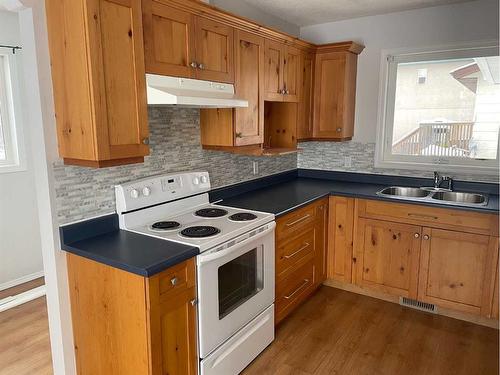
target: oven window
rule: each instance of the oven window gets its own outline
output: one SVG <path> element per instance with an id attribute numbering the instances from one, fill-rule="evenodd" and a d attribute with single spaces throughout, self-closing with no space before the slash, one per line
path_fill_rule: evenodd
<path id="1" fill-rule="evenodd" d="M 219 307 L 219 321 L 228 314 L 260 291 L 263 287 L 262 272 L 262 258 L 259 249 L 255 248 L 221 266 L 218 270 L 218 285 Z"/>

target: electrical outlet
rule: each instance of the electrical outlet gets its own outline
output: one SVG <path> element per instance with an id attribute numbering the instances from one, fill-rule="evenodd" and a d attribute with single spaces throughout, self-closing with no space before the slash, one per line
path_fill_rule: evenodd
<path id="1" fill-rule="evenodd" d="M 344 166 L 345 168 L 349 168 L 352 167 L 352 157 L 350 156 L 345 156 L 344 159 Z"/>
<path id="2" fill-rule="evenodd" d="M 253 161 L 253 173 L 254 175 L 258 175 L 259 173 L 259 166 L 258 161 Z"/>

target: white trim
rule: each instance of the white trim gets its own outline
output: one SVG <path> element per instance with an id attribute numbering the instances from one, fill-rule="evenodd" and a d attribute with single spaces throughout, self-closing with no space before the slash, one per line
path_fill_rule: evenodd
<path id="1" fill-rule="evenodd" d="M 28 302 L 46 295 L 46 289 L 44 285 L 38 287 L 16 295 L 7 297 L 0 300 L 0 313 Z"/>
<path id="2" fill-rule="evenodd" d="M 498 163 L 500 150 L 500 143 L 497 149 L 497 159 L 486 161 L 487 166 L 478 166 L 475 159 L 466 160 L 459 158 L 418 157 L 423 161 L 416 162 L 414 157 L 397 156 L 397 158 L 387 157 L 387 150 L 390 145 L 391 138 L 388 134 L 392 130 L 392 126 L 386 126 L 394 116 L 394 107 L 388 104 L 394 102 L 396 78 L 395 78 L 397 65 L 392 62 L 426 61 L 437 53 L 452 54 L 458 58 L 466 57 L 470 53 L 485 55 L 493 53 L 498 54 L 498 40 L 441 46 L 414 48 L 401 48 L 381 51 L 381 59 L 379 83 L 379 91 L 375 159 L 375 168 L 381 168 L 427 170 L 433 170 L 445 172 L 464 172 L 476 175 L 499 175 Z"/>
<path id="3" fill-rule="evenodd" d="M 23 74 L 24 82 L 29 82 L 30 90 L 24 90 L 26 120 L 30 125 L 26 132 L 32 155 L 35 179 L 43 261 L 45 277 L 52 363 L 54 375 L 76 375 L 76 366 L 71 317 L 67 269 L 65 253 L 60 250 L 60 241 L 56 210 L 55 183 L 53 164 L 59 160 L 56 133 L 55 115 L 48 43 L 47 22 L 45 15 L 45 1 L 33 0 L 22 0 L 23 4 L 30 9 L 19 12 L 21 43 L 23 47 Z"/>
<path id="4" fill-rule="evenodd" d="M 16 279 L 0 284 L 0 291 L 2 291 L 16 286 L 33 280 L 44 276 L 44 274 L 43 270 L 30 274 L 26 275 Z"/>
<path id="5" fill-rule="evenodd" d="M 5 62 L 0 69 L 0 83 L 5 89 L 5 91 L 0 88 L 0 95 L 3 96 L 2 101 L 5 105 L 1 114 L 6 117 L 2 119 L 4 134 L 4 140 L 7 159 L 0 161 L 0 173 L 6 173 L 24 171 L 27 169 L 26 161 L 24 135 L 23 128 L 21 92 L 22 81 L 18 73 L 19 67 L 21 61 L 19 58 L 20 50 L 15 54 L 8 52 L 0 52 L 0 56 L 5 57 Z"/>

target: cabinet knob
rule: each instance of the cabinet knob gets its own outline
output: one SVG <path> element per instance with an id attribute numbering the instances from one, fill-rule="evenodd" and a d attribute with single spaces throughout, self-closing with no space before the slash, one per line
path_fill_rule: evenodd
<path id="1" fill-rule="evenodd" d="M 289 90 L 287 90 L 289 89 L 285 90 L 285 94 L 289 95 L 287 94 L 289 94 Z"/>
<path id="2" fill-rule="evenodd" d="M 424 241 L 425 240 L 429 240 L 430 238 L 430 236 L 426 234 L 426 235 L 423 236 Z"/>
<path id="3" fill-rule="evenodd" d="M 420 236 L 420 234 L 419 233 L 415 233 L 414 236 L 415 238 L 419 238 Z"/>
<path id="4" fill-rule="evenodd" d="M 177 277 L 173 277 L 170 281 L 173 286 L 176 286 L 178 282 L 178 281 Z"/>
<path id="5" fill-rule="evenodd" d="M 340 133 L 342 130 L 342 129 L 343 128 L 339 127 L 335 130 Z"/>
<path id="6" fill-rule="evenodd" d="M 236 138 L 242 138 L 243 137 L 241 132 L 238 132 L 235 134 Z"/>
<path id="7" fill-rule="evenodd" d="M 202 70 L 205 69 L 205 68 L 204 64 L 200 63 L 199 63 L 197 67 Z"/>
<path id="8" fill-rule="evenodd" d="M 142 142 L 144 145 L 149 145 L 150 142 L 149 137 L 147 137 L 143 139 Z"/>
<path id="9" fill-rule="evenodd" d="M 191 299 L 190 304 L 193 306 L 197 305 L 198 301 L 196 298 L 192 300 Z"/>
<path id="10" fill-rule="evenodd" d="M 197 68 L 198 66 L 198 64 L 194 61 L 192 62 L 191 62 L 190 66 L 193 68 Z"/>

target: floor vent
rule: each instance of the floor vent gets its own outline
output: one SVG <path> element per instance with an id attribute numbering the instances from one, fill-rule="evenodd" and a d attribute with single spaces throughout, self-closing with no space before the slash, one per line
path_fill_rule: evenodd
<path id="1" fill-rule="evenodd" d="M 400 305 L 423 311 L 433 313 L 437 313 L 438 311 L 437 306 L 433 305 L 435 304 L 427 303 L 423 302 L 405 297 L 400 297 L 399 299 L 399 303 Z"/>

